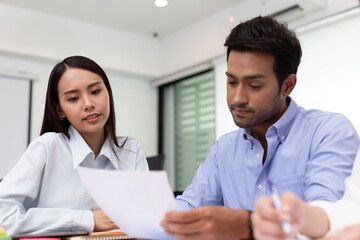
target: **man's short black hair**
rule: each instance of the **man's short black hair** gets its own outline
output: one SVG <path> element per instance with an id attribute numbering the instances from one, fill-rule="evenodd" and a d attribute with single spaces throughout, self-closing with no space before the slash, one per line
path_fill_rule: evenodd
<path id="1" fill-rule="evenodd" d="M 234 28 L 232 30 L 230 34 L 227 38 L 224 45 L 227 47 L 227 60 L 232 50 L 241 52 L 248 51 L 262 51 L 270 54 L 275 58 L 274 71 L 279 83 L 279 88 L 281 88 L 283 81 L 291 74 L 296 74 L 302 56 L 302 52 L 300 44 L 294 32 L 288 29 L 287 25 L 280 23 L 271 17 L 266 17 L 260 16 L 241 23 Z"/>

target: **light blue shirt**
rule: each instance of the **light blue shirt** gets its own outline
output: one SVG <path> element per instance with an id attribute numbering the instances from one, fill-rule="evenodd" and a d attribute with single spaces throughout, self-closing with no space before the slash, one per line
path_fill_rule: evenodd
<path id="1" fill-rule="evenodd" d="M 33 141 L 17 163 L 0 184 L 0 226 L 3 226 L 9 235 L 38 234 L 53 232 L 92 232 L 94 227 L 94 222 L 92 210 L 100 209 L 87 192 L 77 173 L 76 168 L 80 166 L 104 169 L 129 170 L 134 171 L 141 170 L 148 171 L 148 165 L 139 142 L 131 138 L 127 138 L 125 145 L 121 148 L 115 146 L 111 147 L 112 142 L 107 138 L 97 158 L 81 136 L 71 125 L 69 131 L 70 139 L 61 133 L 47 133 L 37 138 Z M 118 138 L 118 142 L 121 147 L 126 138 Z M 115 149 L 116 154 L 111 149 Z"/>
<path id="2" fill-rule="evenodd" d="M 268 148 L 265 164 L 262 163 L 264 151 L 259 141 L 252 136 L 250 129 L 242 129 L 223 135 L 212 148 L 205 162 L 200 165 L 192 182 L 182 195 L 177 197 L 178 208 L 184 210 L 209 205 L 221 205 L 236 209 L 253 210 L 255 201 L 262 196 L 270 194 L 267 178 L 271 179 L 281 194 L 290 190 L 307 202 L 318 200 L 335 201 L 342 197 L 345 187 L 344 180 L 351 172 L 356 153 L 359 147 L 359 139 L 356 131 L 348 119 L 341 114 L 324 112 L 317 110 L 305 110 L 297 105 L 292 98 L 286 111 L 280 119 L 268 129 L 266 136 Z"/>

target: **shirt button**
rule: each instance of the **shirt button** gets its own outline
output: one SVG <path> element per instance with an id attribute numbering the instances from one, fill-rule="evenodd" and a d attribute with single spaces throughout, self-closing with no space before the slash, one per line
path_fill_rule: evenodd
<path id="1" fill-rule="evenodd" d="M 257 187 L 258 189 L 262 189 L 262 185 L 260 183 Z"/>
<path id="2" fill-rule="evenodd" d="M 260 156 L 259 152 L 257 155 L 256 153 L 256 157 L 259 158 Z"/>
<path id="3" fill-rule="evenodd" d="M 284 140 L 286 138 L 283 136 L 281 136 L 281 139 Z"/>

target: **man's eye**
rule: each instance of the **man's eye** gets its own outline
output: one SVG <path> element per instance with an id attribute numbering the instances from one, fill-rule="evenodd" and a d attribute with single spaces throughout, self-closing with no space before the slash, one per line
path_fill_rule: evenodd
<path id="1" fill-rule="evenodd" d="M 250 87 L 256 89 L 258 89 L 262 86 L 254 85 L 249 85 Z"/>

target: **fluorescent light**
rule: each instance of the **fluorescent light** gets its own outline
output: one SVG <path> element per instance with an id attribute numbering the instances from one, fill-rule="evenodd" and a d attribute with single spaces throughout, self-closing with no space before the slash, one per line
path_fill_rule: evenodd
<path id="1" fill-rule="evenodd" d="M 354 7 L 356 8 L 351 8 L 342 12 L 332 15 L 328 17 L 323 18 L 310 23 L 296 28 L 295 31 L 298 34 L 317 28 L 321 27 L 325 25 L 333 23 L 349 17 L 358 16 L 360 13 L 360 7 Z"/>
<path id="2" fill-rule="evenodd" d="M 268 16 L 270 16 L 275 18 L 279 21 L 286 22 L 288 22 L 303 16 L 305 14 L 304 7 L 303 9 L 300 5 L 296 4 L 279 11 Z"/>
<path id="3" fill-rule="evenodd" d="M 167 0 L 155 0 L 155 3 L 154 1 L 155 6 L 159 7 L 163 7 L 167 6 L 168 2 Z"/>

